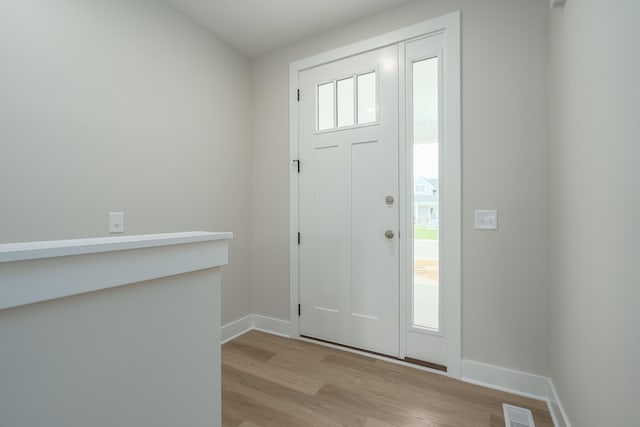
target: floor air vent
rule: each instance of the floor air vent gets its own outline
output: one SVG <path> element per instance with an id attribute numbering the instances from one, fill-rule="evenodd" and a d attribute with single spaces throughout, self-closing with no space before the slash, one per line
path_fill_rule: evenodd
<path id="1" fill-rule="evenodd" d="M 535 425 L 531 411 L 527 409 L 506 404 L 503 404 L 503 408 L 506 427 L 535 427 Z"/>

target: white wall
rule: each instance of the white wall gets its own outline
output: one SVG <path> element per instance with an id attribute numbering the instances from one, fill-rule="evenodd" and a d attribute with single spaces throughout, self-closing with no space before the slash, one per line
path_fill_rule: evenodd
<path id="1" fill-rule="evenodd" d="M 552 286 L 551 373 L 572 425 L 582 427 L 637 425 L 638 384 L 640 380 L 640 342 L 638 328 L 640 324 L 640 272 L 637 217 L 640 210 L 640 175 L 638 164 L 640 157 L 640 130 L 638 126 L 640 59 L 639 39 L 640 4 L 634 0 L 599 1 L 598 0 L 567 1 L 564 10 L 555 9 L 550 12 L 551 140 L 551 270 Z"/>
<path id="2" fill-rule="evenodd" d="M 254 313 L 284 319 L 289 318 L 289 243 L 288 64 L 292 61 L 457 10 L 462 10 L 462 76 L 463 254 L 463 358 L 544 375 L 548 374 L 549 297 L 548 276 L 548 178 L 546 42 L 546 1 L 512 0 L 464 0 L 454 1 L 418 0 L 396 9 L 255 59 L 253 64 L 254 118 L 253 150 L 252 287 Z M 473 210 L 477 208 L 497 208 L 500 213 L 500 229 L 496 232 L 476 232 L 472 226 Z"/>
<path id="3" fill-rule="evenodd" d="M 166 427 L 184 426 L 211 427 L 220 426 L 220 373 L 219 318 L 219 270 L 208 269 L 4 310 L 0 310 L 0 425 L 4 427 L 111 427 L 115 426 Z M 36 271 L 41 263 L 32 262 Z"/>
<path id="4" fill-rule="evenodd" d="M 11 0 L 0 2 L 0 216 L 0 242 L 24 241 L 106 236 L 108 210 L 124 211 L 127 234 L 199 230 L 235 232 L 230 245 L 230 265 L 224 268 L 223 323 L 250 314 L 249 260 L 250 232 L 250 61 L 196 26 L 163 2 L 151 1 Z"/>

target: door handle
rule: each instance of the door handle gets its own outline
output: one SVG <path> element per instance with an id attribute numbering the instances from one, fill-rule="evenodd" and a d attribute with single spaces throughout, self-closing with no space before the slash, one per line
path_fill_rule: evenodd
<path id="1" fill-rule="evenodd" d="M 388 239 L 392 239 L 394 236 L 394 232 L 391 230 L 386 230 L 385 235 L 386 238 Z"/>

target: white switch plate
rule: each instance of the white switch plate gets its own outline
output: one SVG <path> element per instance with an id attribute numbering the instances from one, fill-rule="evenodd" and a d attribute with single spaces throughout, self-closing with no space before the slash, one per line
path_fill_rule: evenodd
<path id="1" fill-rule="evenodd" d="M 124 233 L 124 212 L 109 212 L 109 233 Z"/>
<path id="2" fill-rule="evenodd" d="M 497 212 L 496 210 L 475 210 L 475 229 L 480 230 L 496 230 L 498 225 Z"/>

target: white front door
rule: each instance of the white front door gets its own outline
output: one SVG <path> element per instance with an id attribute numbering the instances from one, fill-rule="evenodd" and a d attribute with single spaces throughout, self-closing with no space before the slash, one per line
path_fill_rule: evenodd
<path id="1" fill-rule="evenodd" d="M 300 72 L 299 133 L 300 176 L 299 180 L 300 268 L 300 334 L 358 348 L 394 356 L 400 356 L 399 332 L 398 147 L 398 46 L 389 46 L 311 68 Z"/>

